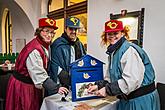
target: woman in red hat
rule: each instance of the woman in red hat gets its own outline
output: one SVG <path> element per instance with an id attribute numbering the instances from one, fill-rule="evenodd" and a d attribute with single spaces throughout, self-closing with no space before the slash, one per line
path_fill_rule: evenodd
<path id="1" fill-rule="evenodd" d="M 109 65 L 108 70 L 111 82 L 109 82 L 105 80 L 97 81 L 94 86 L 92 86 L 87 90 L 90 92 L 95 91 L 98 96 L 102 96 L 106 97 L 107 95 L 112 96 L 117 96 L 117 98 L 121 99 L 116 103 L 117 105 L 117 110 L 160 110 L 159 99 L 158 93 L 155 87 L 155 82 L 154 84 L 155 77 L 155 73 L 151 63 L 147 55 L 144 50 L 135 44 L 128 42 L 125 35 L 128 35 L 123 27 L 123 25 L 121 21 L 115 20 L 110 20 L 105 23 L 105 33 L 102 37 L 102 42 L 104 45 L 108 45 L 107 51 L 106 52 L 109 56 Z"/>
<path id="2" fill-rule="evenodd" d="M 15 67 L 15 71 L 9 80 L 7 96 L 6 103 L 6 110 L 39 110 L 42 102 L 42 98 L 43 94 L 42 91 L 43 88 L 47 90 L 51 91 L 52 94 L 58 93 L 62 94 L 68 92 L 68 89 L 57 84 L 52 81 L 49 77 L 46 70 L 47 70 L 48 52 L 48 48 L 50 44 L 53 37 L 54 37 L 55 33 L 54 31 L 59 28 L 56 25 L 56 21 L 52 19 L 48 18 L 41 18 L 39 21 L 39 28 L 36 29 L 35 35 L 36 37 L 32 40 L 23 48 L 18 57 L 16 61 Z"/>

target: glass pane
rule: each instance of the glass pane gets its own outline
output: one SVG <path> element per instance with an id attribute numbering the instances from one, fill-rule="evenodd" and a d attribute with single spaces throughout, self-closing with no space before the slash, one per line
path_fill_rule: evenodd
<path id="1" fill-rule="evenodd" d="M 126 17 L 128 18 L 123 18 L 117 19 L 123 22 L 123 26 L 126 28 L 128 28 L 127 31 L 128 29 L 129 38 L 130 36 L 129 40 L 137 40 L 138 38 L 137 39 L 138 27 L 138 17 Z"/>
<path id="2" fill-rule="evenodd" d="M 51 40 L 53 41 L 57 38 L 61 36 L 64 31 L 64 18 L 60 19 L 57 19 L 56 21 L 58 29 L 57 28 L 56 33 L 53 39 Z"/>
<path id="3" fill-rule="evenodd" d="M 64 8 L 64 4 L 63 0 L 52 0 L 51 4 L 49 6 L 49 12 L 62 8 Z"/>
<path id="4" fill-rule="evenodd" d="M 88 1 L 86 0 L 68 0 L 68 6 L 73 5 L 84 1 Z"/>
<path id="5" fill-rule="evenodd" d="M 80 40 L 86 48 L 87 50 L 87 13 L 83 13 L 85 14 L 79 14 L 74 16 L 78 18 L 79 18 L 81 22 L 80 21 L 81 25 L 80 23 L 81 27 L 78 31 L 78 34 L 77 35 Z"/>

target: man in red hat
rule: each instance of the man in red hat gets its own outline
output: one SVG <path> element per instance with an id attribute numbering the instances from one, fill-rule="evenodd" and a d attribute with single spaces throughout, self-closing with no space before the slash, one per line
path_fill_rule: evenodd
<path id="1" fill-rule="evenodd" d="M 16 61 L 15 67 L 15 71 L 11 77 L 10 78 L 8 86 L 6 104 L 6 110 L 39 110 L 42 102 L 42 95 L 43 97 L 42 89 L 50 90 L 52 94 L 58 93 L 62 94 L 68 92 L 68 89 L 57 84 L 52 81 L 49 77 L 46 70 L 47 70 L 47 63 L 49 55 L 48 54 L 48 48 L 51 42 L 51 41 L 55 34 L 55 30 L 59 28 L 56 26 L 56 22 L 54 19 L 46 18 L 43 18 L 39 19 L 39 28 L 37 28 L 35 34 L 35 38 L 28 43 L 22 50 L 19 55 Z"/>
<path id="2" fill-rule="evenodd" d="M 147 55 L 144 50 L 137 45 L 132 43 L 128 42 L 125 37 L 127 31 L 123 27 L 122 21 L 114 20 L 110 20 L 105 23 L 105 29 L 104 34 L 102 37 L 102 42 L 103 44 L 108 46 L 106 53 L 109 55 L 109 65 L 108 70 L 111 82 L 109 82 L 105 80 L 97 81 L 94 86 L 89 87 L 88 91 L 90 92 L 95 91 L 95 93 L 99 96 L 101 96 L 106 97 L 107 95 L 112 96 L 116 96 L 120 99 L 117 103 L 116 106 L 117 104 L 116 110 L 160 110 L 159 99 L 158 93 L 155 87 L 155 83 L 154 82 L 155 78 L 155 74 L 154 69 Z"/>

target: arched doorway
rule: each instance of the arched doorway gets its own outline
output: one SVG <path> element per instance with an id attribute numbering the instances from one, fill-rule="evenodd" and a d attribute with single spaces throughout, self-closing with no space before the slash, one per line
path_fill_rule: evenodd
<path id="1" fill-rule="evenodd" d="M 2 53 L 12 53 L 12 28 L 11 17 L 10 12 L 8 8 L 5 8 L 3 12 L 2 21 L 1 25 L 2 24 L 1 28 L 2 36 Z"/>

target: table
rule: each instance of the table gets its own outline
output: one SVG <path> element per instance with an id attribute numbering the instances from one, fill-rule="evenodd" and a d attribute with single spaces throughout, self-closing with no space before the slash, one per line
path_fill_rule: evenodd
<path id="1" fill-rule="evenodd" d="M 67 99 L 67 102 L 62 102 L 61 99 L 62 96 L 59 94 L 54 94 L 56 95 L 49 96 L 45 98 L 44 99 L 40 110 L 73 110 L 77 107 L 76 106 L 83 102 L 84 103 L 85 103 L 92 107 L 92 110 L 116 110 L 116 102 L 118 101 L 117 99 L 113 97 L 103 98 L 89 100 L 81 101 L 73 102 L 71 101 L 71 97 L 65 99 Z"/>

